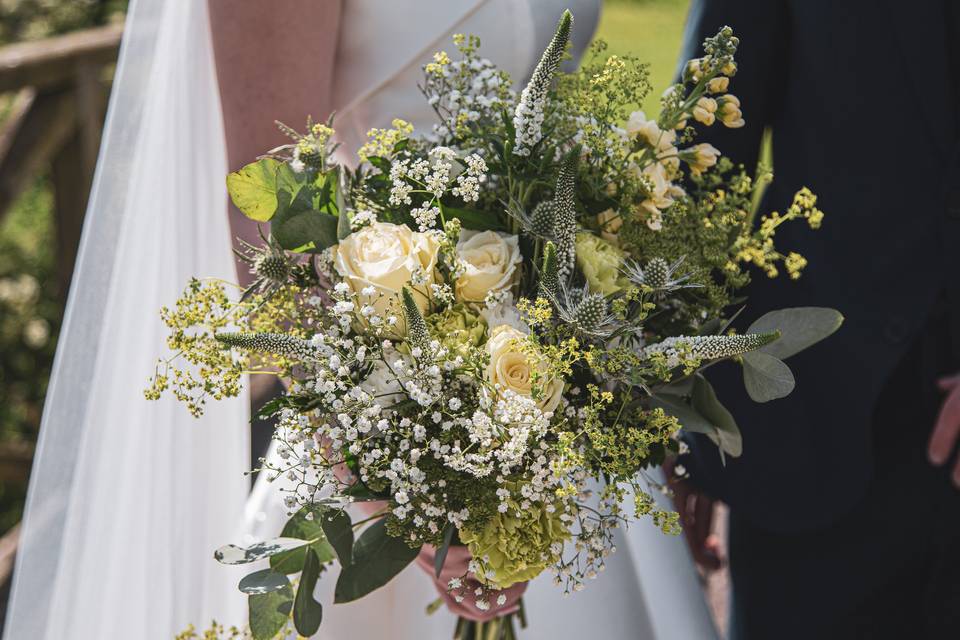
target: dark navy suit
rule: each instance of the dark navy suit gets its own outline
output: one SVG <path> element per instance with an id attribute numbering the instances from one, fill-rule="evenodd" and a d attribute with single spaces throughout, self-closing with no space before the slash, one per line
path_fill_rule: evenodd
<path id="1" fill-rule="evenodd" d="M 727 23 L 740 38 L 739 69 L 729 89 L 741 99 L 747 126 L 734 131 L 714 125 L 701 136 L 735 161 L 754 168 L 765 128 L 771 130 L 775 179 L 765 196 L 765 209 L 785 210 L 797 188 L 809 186 L 826 214 L 822 229 L 813 232 L 800 224 L 782 226 L 776 237 L 778 249 L 800 251 L 810 262 L 799 282 L 755 276 L 740 327 L 770 309 L 808 305 L 837 307 L 847 319 L 838 334 L 788 361 L 798 380 L 795 392 L 786 399 L 758 405 L 747 399 L 735 367 L 718 367 L 711 377 L 744 433 L 744 455 L 723 465 L 714 446 L 695 437 L 688 466 L 694 483 L 731 506 L 730 537 L 735 636 L 748 639 L 932 637 L 960 637 L 960 493 L 950 486 L 948 476 L 926 463 L 923 452 L 941 400 L 934 386 L 937 375 L 960 372 L 960 142 L 957 50 L 960 45 L 960 0 L 696 0 L 692 6 L 686 36 L 685 57 L 696 56 L 700 41 Z"/>

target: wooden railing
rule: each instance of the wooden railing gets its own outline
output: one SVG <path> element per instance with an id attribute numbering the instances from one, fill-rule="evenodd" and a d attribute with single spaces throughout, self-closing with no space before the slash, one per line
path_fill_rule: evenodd
<path id="1" fill-rule="evenodd" d="M 48 174 L 53 192 L 57 269 L 57 282 L 42 285 L 56 288 L 64 299 L 70 282 L 99 145 L 112 72 L 123 29 L 118 25 L 75 32 L 67 35 L 0 48 L 0 94 L 6 94 L 6 108 L 0 115 L 0 222 L 20 195 L 41 175 Z M 0 442 L 0 482 L 22 484 L 27 483 L 33 456 L 33 445 L 28 442 Z M 18 524 L 0 538 L 0 624 L 3 617 L 19 532 Z"/>
<path id="2" fill-rule="evenodd" d="M 54 195 L 59 290 L 64 296 L 69 285 L 88 194 L 98 151 L 112 67 L 117 55 L 122 29 L 117 25 L 76 32 L 59 37 L 13 45 L 0 48 L 0 93 L 12 92 L 14 96 L 9 111 L 0 128 L 0 222 L 20 194 L 42 173 L 49 172 Z"/>

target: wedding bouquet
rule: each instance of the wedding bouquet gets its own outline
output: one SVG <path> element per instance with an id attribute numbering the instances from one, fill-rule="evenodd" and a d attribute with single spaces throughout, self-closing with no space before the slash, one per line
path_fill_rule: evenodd
<path id="1" fill-rule="evenodd" d="M 664 92 L 657 120 L 632 109 L 650 89 L 646 68 L 631 57 L 605 56 L 602 42 L 577 72 L 560 72 L 573 21 L 568 11 L 524 91 L 515 96 L 508 75 L 478 54 L 479 40 L 456 35 L 457 59 L 440 51 L 426 67 L 421 88 L 438 121 L 420 136 L 404 120 L 370 132 L 355 169 L 333 163 L 333 123 L 313 124 L 302 134 L 283 126 L 293 140 L 226 178 L 230 196 L 244 214 L 271 227 L 262 247 L 243 243 L 238 251 L 256 280 L 237 297 L 220 281 L 193 280 L 173 309 L 162 309 L 175 357 L 161 360 L 146 395 L 154 399 L 168 388 L 198 416 L 208 399 L 236 395 L 247 372 L 272 373 L 284 379 L 287 391 L 264 406 L 262 416 L 277 419 L 275 451 L 258 470 L 281 484 L 290 517 L 278 538 L 243 548 L 229 544 L 215 553 L 223 564 L 269 562 L 239 583 L 249 597 L 250 633 L 256 640 L 285 636 L 291 623 L 303 637 L 316 633 L 323 611 L 313 589 L 328 564 L 339 562 L 335 602 L 355 601 L 387 583 L 415 559 L 436 577 L 443 599 L 460 618 L 455 638 L 514 638 L 525 583 L 548 571 L 564 592 L 578 591 L 605 567 L 617 526 L 647 516 L 668 535 L 679 531 L 678 515 L 659 506 L 652 495 L 669 489 L 648 472 L 684 448 L 682 431 L 706 433 L 726 456 L 742 452 L 738 427 L 701 371 L 722 359 L 740 362 L 749 396 L 760 403 L 787 395 L 795 383 L 784 359 L 835 331 L 842 318 L 831 309 L 805 308 L 770 312 L 740 334 L 730 329 L 751 264 L 773 278 L 781 268 L 797 279 L 806 261 L 796 253 L 781 253 L 773 244 L 778 225 L 801 219 L 815 229 L 823 217 L 811 192 L 802 189 L 787 212 L 755 217 L 753 204 L 762 182 L 735 168 L 710 144 L 692 144 L 699 125 L 743 126 L 739 100 L 728 91 L 738 40 L 727 27 L 704 42 L 704 56 L 688 62 L 682 81 Z"/>

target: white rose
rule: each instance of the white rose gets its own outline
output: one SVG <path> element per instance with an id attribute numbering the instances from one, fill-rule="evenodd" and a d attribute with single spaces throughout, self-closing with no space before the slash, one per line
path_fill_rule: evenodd
<path id="1" fill-rule="evenodd" d="M 547 377 L 548 367 L 545 361 L 525 352 L 522 345 L 528 335 L 509 325 L 501 325 L 492 329 L 486 347 L 490 357 L 486 372 L 486 379 L 494 385 L 500 385 L 501 390 L 508 390 L 527 397 L 532 395 L 532 377 L 535 372 L 539 372 L 541 377 L 537 383 L 543 394 L 537 403 L 543 413 L 553 412 L 560 403 L 564 386 L 563 380 L 558 377 Z"/>
<path id="2" fill-rule="evenodd" d="M 489 292 L 497 292 L 512 289 L 520 274 L 518 267 L 521 261 L 518 237 L 493 231 L 480 232 L 469 230 L 462 230 L 457 246 L 457 257 L 463 268 L 463 274 L 456 280 L 455 293 L 457 299 L 464 302 L 482 303 Z"/>
<path id="3" fill-rule="evenodd" d="M 396 315 L 400 329 L 404 326 L 400 294 L 403 287 L 409 285 L 415 272 L 419 272 L 426 281 L 423 285 L 411 287 L 420 310 L 426 310 L 428 285 L 436 282 L 436 269 L 439 244 L 432 235 L 414 232 L 408 226 L 376 222 L 348 236 L 332 249 L 334 267 L 353 291 L 359 295 L 362 303 L 371 305 L 384 320 L 390 315 Z M 376 292 L 372 295 L 360 294 L 366 287 L 373 287 Z"/>

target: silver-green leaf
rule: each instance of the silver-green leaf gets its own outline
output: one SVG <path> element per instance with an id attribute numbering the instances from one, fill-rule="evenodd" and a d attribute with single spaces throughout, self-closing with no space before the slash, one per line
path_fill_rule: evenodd
<path id="1" fill-rule="evenodd" d="M 756 402 L 766 402 L 785 397 L 791 393 L 795 386 L 795 379 L 789 367 L 780 359 L 762 351 L 743 354 L 743 371 L 744 383 L 749 396 Z"/>
<path id="2" fill-rule="evenodd" d="M 272 591 L 279 591 L 290 584 L 289 580 L 285 574 L 275 572 L 271 569 L 263 569 L 250 574 L 242 578 L 238 586 L 239 590 L 246 594 L 251 595 L 268 593 Z"/>
<path id="3" fill-rule="evenodd" d="M 818 307 L 796 307 L 769 312 L 754 322 L 748 329 L 747 333 L 765 333 L 779 330 L 781 334 L 779 339 L 760 348 L 761 351 L 781 360 L 788 358 L 833 334 L 842 325 L 844 317 L 834 309 Z"/>
<path id="4" fill-rule="evenodd" d="M 732 415 L 719 401 L 714 390 L 708 381 L 700 374 L 695 374 L 691 402 L 696 411 L 713 424 L 717 429 L 714 434 L 707 434 L 722 451 L 734 457 L 739 457 L 742 452 L 742 438 L 738 427 Z"/>
<path id="5" fill-rule="evenodd" d="M 214 558 L 219 562 L 230 565 L 251 563 L 260 560 L 306 545 L 310 541 L 297 539 L 281 537 L 244 547 L 230 544 L 221 547 L 215 551 Z"/>

